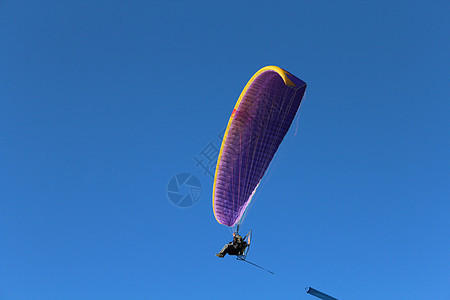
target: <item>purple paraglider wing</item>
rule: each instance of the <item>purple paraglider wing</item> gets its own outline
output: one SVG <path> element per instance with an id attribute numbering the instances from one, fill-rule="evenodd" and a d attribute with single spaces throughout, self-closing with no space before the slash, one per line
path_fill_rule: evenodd
<path id="1" fill-rule="evenodd" d="M 217 163 L 213 189 L 213 209 L 216 220 L 221 224 L 228 226 L 234 226 L 240 221 L 271 161 L 294 119 L 306 88 L 306 83 L 281 68 L 273 66 L 269 66 L 261 69 L 252 77 L 243 90 L 236 104 L 228 123 L 224 136 Z"/>

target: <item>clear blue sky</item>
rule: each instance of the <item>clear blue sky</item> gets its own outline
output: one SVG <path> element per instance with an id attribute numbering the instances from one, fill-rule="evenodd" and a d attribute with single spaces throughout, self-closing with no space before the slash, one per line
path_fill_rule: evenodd
<path id="1" fill-rule="evenodd" d="M 448 1 L 175 1 L 3 1 L 0 5 L 0 299 L 231 299 L 238 289 L 242 299 L 314 299 L 303 291 L 308 285 L 341 299 L 450 299 L 450 232 L 449 135 L 450 5 Z M 230 258 L 219 259 L 213 255 L 231 238 L 228 229 L 215 221 L 211 206 L 212 182 L 192 160 L 224 128 L 240 92 L 253 73 L 268 64 L 282 67 L 309 83 L 300 111 L 298 128 L 247 217 L 244 230 L 253 229 L 254 237 L 249 259 L 275 272 L 274 276 Z M 200 179 L 204 189 L 198 204 L 184 210 L 171 204 L 165 194 L 170 177 L 181 172 L 191 172 Z"/>

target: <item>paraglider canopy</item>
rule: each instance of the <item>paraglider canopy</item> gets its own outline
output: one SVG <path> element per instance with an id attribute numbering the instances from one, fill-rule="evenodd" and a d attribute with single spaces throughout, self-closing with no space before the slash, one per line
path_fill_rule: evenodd
<path id="1" fill-rule="evenodd" d="M 249 81 L 242 92 L 231 114 L 223 139 L 217 162 L 213 188 L 213 209 L 216 220 L 221 224 L 231 227 L 242 222 L 242 218 L 258 186 L 279 146 L 287 132 L 296 114 L 306 88 L 306 83 L 285 70 L 275 66 L 268 66 L 259 70 Z"/>

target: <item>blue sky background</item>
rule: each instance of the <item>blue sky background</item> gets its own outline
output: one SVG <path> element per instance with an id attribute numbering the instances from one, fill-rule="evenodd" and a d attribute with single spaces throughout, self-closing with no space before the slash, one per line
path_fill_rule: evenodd
<path id="1" fill-rule="evenodd" d="M 450 277 L 449 129 L 450 9 L 449 1 L 177 1 L 0 1 L 0 299 L 228 299 L 237 293 L 245 299 L 314 299 L 303 290 L 309 285 L 340 299 L 450 299 L 448 285 Z M 275 272 L 274 276 L 231 258 L 219 259 L 213 255 L 231 238 L 229 231 L 215 221 L 211 206 L 212 183 L 192 159 L 224 129 L 238 96 L 254 72 L 268 64 L 282 67 L 309 83 L 301 108 L 298 128 L 247 217 L 243 230 L 253 229 L 253 244 L 249 259 Z M 197 204 L 184 210 L 169 203 L 165 190 L 171 177 L 181 172 L 191 172 L 201 180 L 204 189 Z"/>

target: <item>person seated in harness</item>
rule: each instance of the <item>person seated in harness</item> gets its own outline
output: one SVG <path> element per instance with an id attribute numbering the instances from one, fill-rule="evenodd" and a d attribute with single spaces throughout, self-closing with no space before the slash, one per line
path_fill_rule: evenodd
<path id="1" fill-rule="evenodd" d="M 234 232 L 233 235 L 233 241 L 225 245 L 220 252 L 215 255 L 219 257 L 222 258 L 227 254 L 232 255 L 244 255 L 246 249 L 248 245 L 238 233 Z"/>

